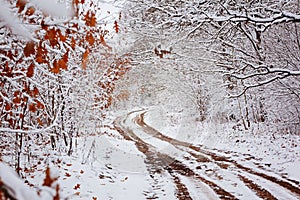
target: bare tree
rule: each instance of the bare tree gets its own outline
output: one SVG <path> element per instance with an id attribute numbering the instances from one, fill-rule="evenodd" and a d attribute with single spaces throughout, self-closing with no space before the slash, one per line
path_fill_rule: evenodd
<path id="1" fill-rule="evenodd" d="M 282 120 L 281 126 L 285 126 L 283 120 L 271 113 L 275 110 L 282 111 L 282 115 L 291 116 L 289 121 L 293 121 L 293 132 L 298 132 L 299 117 L 299 17 L 299 1 L 242 1 L 191 1 L 165 1 L 140 0 L 128 2 L 128 17 L 131 30 L 136 33 L 135 41 L 151 41 L 153 45 L 141 51 L 141 46 L 135 46 L 137 52 L 151 54 L 151 47 L 153 57 L 157 56 L 161 59 L 175 60 L 179 69 L 187 79 L 194 89 L 195 102 L 201 98 L 208 108 L 201 110 L 210 110 L 207 114 L 215 112 L 215 117 L 219 116 L 228 120 L 241 120 L 245 129 L 249 128 L 252 122 L 257 123 L 274 123 Z M 213 109 L 210 102 L 224 102 L 224 96 L 231 97 L 227 101 L 226 106 L 218 106 Z M 291 111 L 285 112 L 282 107 L 287 107 L 291 110 L 295 111 L 293 116 Z M 290 97 L 287 101 L 283 93 Z M 160 52 L 156 47 L 159 43 Z M 173 51 L 168 51 L 171 45 Z M 223 88 L 223 92 L 216 87 Z M 273 104 L 275 98 L 277 103 Z"/>

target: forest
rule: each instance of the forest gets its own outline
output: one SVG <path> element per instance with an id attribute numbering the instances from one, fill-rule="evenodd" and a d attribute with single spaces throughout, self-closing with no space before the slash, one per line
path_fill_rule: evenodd
<path id="1" fill-rule="evenodd" d="M 175 199 L 199 199 L 192 194 L 197 190 L 184 181 L 187 177 L 184 171 L 212 189 L 216 199 L 246 198 L 246 191 L 227 188 L 225 183 L 207 177 L 206 171 L 201 174 L 200 167 L 190 165 L 180 160 L 187 152 L 194 158 L 197 153 L 212 157 L 211 163 L 226 162 L 212 167 L 213 171 L 229 163 L 254 175 L 263 178 L 291 191 L 294 199 L 300 198 L 299 185 L 300 175 L 290 176 L 287 167 L 299 165 L 300 116 L 300 3 L 296 0 L 225 0 L 219 1 L 205 0 L 201 1 L 189 0 L 122 0 L 108 1 L 86 0 L 59 1 L 41 0 L 0 0 L 0 119 L 0 199 L 120 199 L 118 192 L 120 186 L 110 185 L 118 181 L 124 184 L 134 180 L 120 169 L 134 172 L 135 168 L 126 169 L 126 164 L 117 166 L 114 159 L 120 162 L 127 159 L 118 154 L 125 151 L 137 162 L 141 162 L 152 179 L 148 183 L 152 189 L 130 199 L 163 199 L 172 194 Z M 276 161 L 267 161 L 262 170 L 273 172 L 272 176 L 263 171 L 264 176 L 255 171 L 258 167 L 250 168 L 236 164 L 243 159 L 246 144 L 254 149 L 261 149 L 268 157 L 286 164 L 272 168 Z M 284 199 L 290 196 L 278 196 L 253 179 L 240 174 L 237 180 L 255 192 L 260 199 Z M 173 182 L 172 189 L 165 188 L 163 192 L 157 192 L 154 186 L 156 180 L 165 181 L 153 168 L 157 168 L 156 160 L 170 166 L 165 172 Z M 102 182 L 91 191 L 78 191 L 86 184 L 92 184 L 95 179 Z M 238 152 L 237 160 L 226 160 L 227 149 Z M 148 141 L 150 137 L 168 143 L 168 148 L 159 146 L 158 142 Z M 106 195 L 96 192 L 112 188 L 115 191 Z M 179 157 L 169 151 L 174 148 L 181 151 Z M 94 179 L 77 178 L 81 176 L 94 176 Z M 261 153 L 249 150 L 256 158 Z M 168 150 L 152 152 L 153 148 Z M 262 163 L 262 159 L 252 160 L 248 161 Z M 144 161 L 140 161 L 139 154 L 144 155 Z M 225 190 L 218 191 L 216 184 Z M 134 188 L 128 184 L 128 192 Z M 75 184 L 73 177 L 81 182 Z M 192 155 L 189 148 L 197 152 Z M 276 149 L 268 143 L 276 144 Z M 213 137 L 220 138 L 213 142 Z"/>

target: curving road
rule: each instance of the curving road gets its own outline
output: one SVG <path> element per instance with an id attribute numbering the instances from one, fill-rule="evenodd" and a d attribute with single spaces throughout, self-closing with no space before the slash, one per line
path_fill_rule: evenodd
<path id="1" fill-rule="evenodd" d="M 141 110 L 129 113 L 124 117 L 120 117 L 115 120 L 114 126 L 125 139 L 134 142 L 138 150 L 144 154 L 149 176 L 153 179 L 152 184 L 154 193 L 145 193 L 145 199 L 159 199 L 163 194 L 166 198 L 170 195 L 165 192 L 160 185 L 165 184 L 169 184 L 176 189 L 174 195 L 178 200 L 199 199 L 266 199 L 270 200 L 274 199 L 293 200 L 300 199 L 300 183 L 294 180 L 290 180 L 261 167 L 257 168 L 254 163 L 260 162 L 250 155 L 240 155 L 235 153 L 234 156 L 241 157 L 248 162 L 239 162 L 230 157 L 234 154 L 209 149 L 172 138 L 167 136 L 150 126 L 144 121 L 144 117 L 147 111 Z"/>

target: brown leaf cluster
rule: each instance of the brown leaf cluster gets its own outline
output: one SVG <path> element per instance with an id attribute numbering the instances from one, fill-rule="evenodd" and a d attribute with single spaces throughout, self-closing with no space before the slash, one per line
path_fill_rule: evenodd
<path id="1" fill-rule="evenodd" d="M 68 56 L 69 52 L 67 51 L 62 57 L 61 59 L 55 60 L 54 59 L 53 66 L 54 67 L 50 68 L 50 71 L 56 74 L 60 73 L 61 71 L 61 69 L 66 70 L 68 69 Z"/>

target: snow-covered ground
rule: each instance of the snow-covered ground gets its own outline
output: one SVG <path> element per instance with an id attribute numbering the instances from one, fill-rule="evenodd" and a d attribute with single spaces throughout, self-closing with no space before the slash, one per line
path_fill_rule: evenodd
<path id="1" fill-rule="evenodd" d="M 136 113 L 126 111 L 113 113 L 104 121 L 99 133 L 78 138 L 77 147 L 71 156 L 60 154 L 50 153 L 46 163 L 42 163 L 36 171 L 27 173 L 25 179 L 27 184 L 34 184 L 31 189 L 20 181 L 13 181 L 18 184 L 17 193 L 24 196 L 33 195 L 32 191 L 40 190 L 40 195 L 37 199 L 50 199 L 55 195 L 56 185 L 59 185 L 59 195 L 61 199 L 125 199 L 168 199 L 218 199 L 222 191 L 218 193 L 216 187 L 221 187 L 234 196 L 244 199 L 259 199 L 256 192 L 266 190 L 266 194 L 281 199 L 296 199 L 300 198 L 280 186 L 280 180 L 297 187 L 300 179 L 298 167 L 300 163 L 299 156 L 300 149 L 297 145 L 300 141 L 298 136 L 275 137 L 241 134 L 227 130 L 214 131 L 207 125 L 196 126 L 191 117 L 184 113 L 163 113 L 153 107 L 149 109 L 136 109 Z M 51 176 L 59 178 L 49 187 L 43 186 L 46 166 L 50 166 Z M 114 124 L 124 128 L 125 132 L 121 133 Z M 3 181 L 8 177 L 15 177 L 11 175 L 5 176 L 0 174 Z M 147 126 L 148 125 L 159 131 L 157 133 Z M 143 112 L 145 117 L 143 122 L 140 117 Z M 6 167 L 0 166 L 2 173 Z M 175 138 L 168 142 L 167 138 Z M 249 187 L 245 187 L 245 183 L 249 183 Z M 158 135 L 163 134 L 165 138 Z"/>

